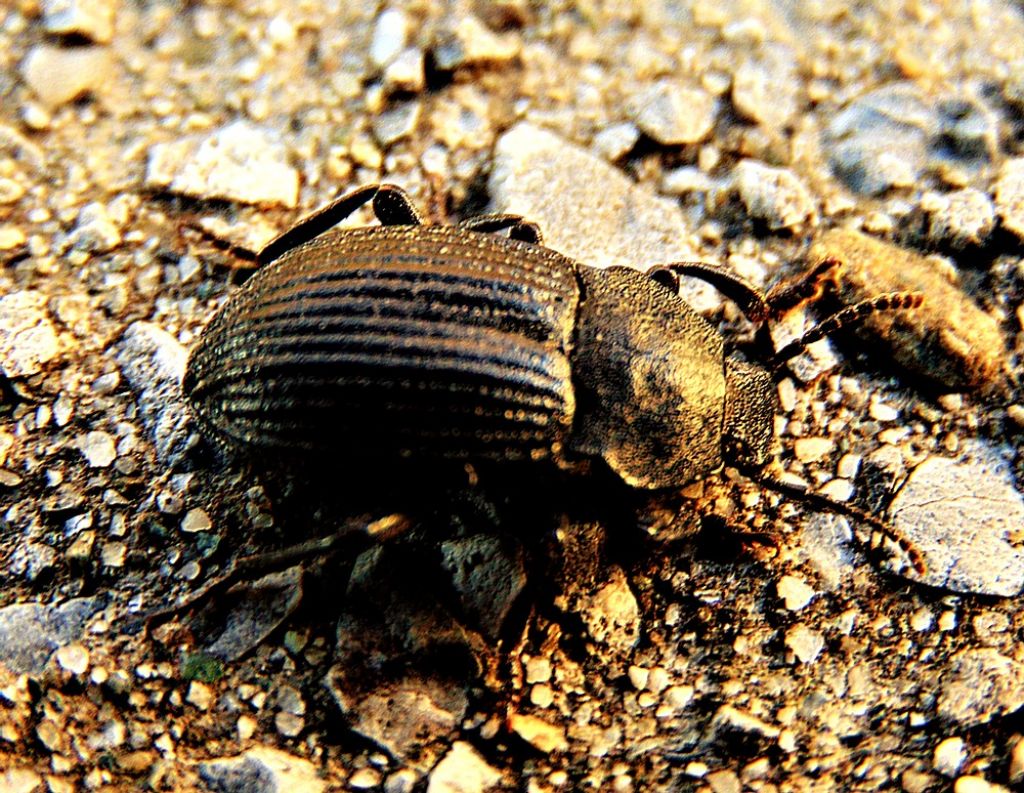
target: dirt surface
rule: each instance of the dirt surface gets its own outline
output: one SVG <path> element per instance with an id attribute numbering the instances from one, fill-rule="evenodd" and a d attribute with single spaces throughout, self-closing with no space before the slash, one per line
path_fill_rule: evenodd
<path id="1" fill-rule="evenodd" d="M 1000 790 L 1024 784 L 1023 499 L 1019 488 L 1024 407 L 1017 382 L 1024 320 L 1024 12 L 1008 3 L 651 3 L 415 2 L 403 4 L 134 2 L 127 0 L 15 0 L 0 15 L 0 790 L 375 790 L 398 791 L 571 790 Z M 924 291 L 925 310 L 813 345 L 781 377 L 771 476 L 879 515 L 922 554 L 924 571 L 868 525 L 785 499 L 729 470 L 679 491 L 640 495 L 600 470 L 579 476 L 460 469 L 426 483 L 375 466 L 372 449 L 338 449 L 337 459 L 275 471 L 226 454 L 199 436 L 178 388 L 189 350 L 216 309 L 253 273 L 253 252 L 300 217 L 358 184 L 398 183 L 434 221 L 453 221 L 483 212 L 517 212 L 540 224 L 548 246 L 590 265 L 647 267 L 679 259 L 719 262 L 764 289 L 831 255 L 844 265 L 819 305 L 794 311 L 772 329 L 779 346 L 833 309 L 892 288 Z M 326 535 L 355 526 L 344 550 L 322 564 L 282 569 L 145 632 L 140 618 L 201 588 L 243 556 Z M 682 292 L 736 347 L 754 336 L 738 309 L 705 285 L 683 279 Z M 364 527 L 392 540 L 364 543 Z"/>

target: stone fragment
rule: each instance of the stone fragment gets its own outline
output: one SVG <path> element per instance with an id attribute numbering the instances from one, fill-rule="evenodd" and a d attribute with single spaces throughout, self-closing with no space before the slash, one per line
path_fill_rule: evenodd
<path id="1" fill-rule="evenodd" d="M 816 591 L 801 578 L 789 574 L 779 579 L 776 586 L 777 594 L 782 599 L 787 610 L 792 611 L 798 611 L 806 607 L 816 595 Z"/>
<path id="2" fill-rule="evenodd" d="M 212 132 L 152 145 L 149 150 L 145 180 L 148 187 L 205 199 L 223 199 L 252 204 L 278 204 L 292 209 L 298 204 L 299 172 L 289 163 L 287 148 L 276 134 L 245 121 L 236 121 Z"/>
<path id="3" fill-rule="evenodd" d="M 493 535 L 477 535 L 468 538 L 444 542 L 441 548 L 443 566 L 452 575 L 454 588 L 459 594 L 464 610 L 490 639 L 497 639 L 509 612 L 526 585 L 527 580 L 521 547 L 510 547 L 500 538 Z"/>
<path id="4" fill-rule="evenodd" d="M 28 768 L 12 768 L 0 773 L 0 789 L 6 793 L 35 793 L 43 789 L 43 779 L 34 771 Z"/>
<path id="5" fill-rule="evenodd" d="M 540 224 L 546 245 L 585 264 L 598 267 L 624 265 L 643 270 L 658 263 L 699 258 L 682 214 L 674 202 L 650 194 L 603 160 L 549 132 L 523 121 L 504 134 L 497 143 L 489 187 L 496 211 L 520 214 Z M 719 306 L 720 298 L 710 287 L 687 280 L 681 294 L 700 311 Z"/>
<path id="6" fill-rule="evenodd" d="M 596 591 L 583 606 L 581 616 L 590 635 L 596 642 L 607 646 L 616 654 L 626 655 L 635 645 L 640 638 L 640 616 L 638 603 L 621 568 L 616 567 L 611 570 L 609 582 Z"/>
<path id="7" fill-rule="evenodd" d="M 524 740 L 543 753 L 548 754 L 568 749 L 568 744 L 563 728 L 552 724 L 539 717 L 529 714 L 520 714 L 516 713 L 509 717 L 509 728 Z"/>
<path id="8" fill-rule="evenodd" d="M 166 464 L 172 464 L 184 454 L 189 445 L 191 421 L 189 412 L 181 393 L 181 385 L 188 354 L 184 347 L 172 336 L 152 323 L 137 321 L 127 328 L 116 351 L 116 359 L 126 379 L 136 395 L 143 422 L 152 436 L 159 459 Z"/>
<path id="9" fill-rule="evenodd" d="M 78 443 L 80 451 L 91 467 L 100 468 L 108 467 L 117 457 L 116 445 L 113 438 L 109 433 L 102 431 L 91 431 L 80 438 Z"/>
<path id="10" fill-rule="evenodd" d="M 995 208 L 1003 227 L 1019 238 L 1024 239 L 1024 157 L 1006 159 L 1001 168 L 994 189 Z"/>
<path id="11" fill-rule="evenodd" d="M 212 522 L 206 511 L 201 508 L 193 508 L 187 512 L 181 523 L 181 530 L 186 533 L 196 533 L 208 531 L 212 528 Z"/>
<path id="12" fill-rule="evenodd" d="M 48 33 L 63 36 L 78 35 L 100 44 L 109 44 L 113 37 L 115 16 L 118 0 L 44 0 L 42 8 L 44 28 Z"/>
<path id="13" fill-rule="evenodd" d="M 629 152 L 636 144 L 639 138 L 640 131 L 635 124 L 628 122 L 622 122 L 605 127 L 594 137 L 591 145 L 592 149 L 608 162 L 615 162 Z"/>
<path id="14" fill-rule="evenodd" d="M 4 225 L 0 227 L 0 251 L 9 251 L 17 249 L 25 245 L 27 241 L 24 231 L 20 227 L 11 225 Z"/>
<path id="15" fill-rule="evenodd" d="M 434 49 L 434 58 L 437 68 L 447 71 L 451 71 L 463 66 L 485 63 L 504 63 L 512 60 L 518 56 L 521 48 L 521 41 L 516 33 L 497 34 L 488 29 L 478 18 L 472 15 L 465 15 L 460 17 L 453 28 L 442 32 Z"/>
<path id="16" fill-rule="evenodd" d="M 802 181 L 788 169 L 770 167 L 754 160 L 746 159 L 736 165 L 733 175 L 740 198 L 752 218 L 764 222 L 771 231 L 785 230 L 795 232 L 817 223 L 817 213 L 814 199 Z"/>
<path id="17" fill-rule="evenodd" d="M 59 648 L 75 641 L 81 636 L 87 621 L 93 614 L 104 606 L 103 599 L 95 598 L 76 598 L 55 606 L 49 604 L 29 603 L 14 604 L 0 609 L 0 663 L 16 674 L 36 674 L 42 671 L 53 652 Z"/>
<path id="18" fill-rule="evenodd" d="M 83 207 L 79 214 L 75 228 L 69 237 L 69 243 L 74 249 L 95 253 L 103 253 L 111 251 L 121 244 L 122 238 L 120 227 L 106 207 L 102 203 L 92 202 Z"/>
<path id="19" fill-rule="evenodd" d="M 457 728 L 465 714 L 468 702 L 465 690 L 459 686 L 411 672 L 404 677 L 379 679 L 375 689 L 365 692 L 357 692 L 347 683 L 347 670 L 334 666 L 327 675 L 327 686 L 354 731 L 376 744 L 400 760 L 424 772 L 434 766 L 438 756 L 438 744 L 446 740 Z"/>
<path id="20" fill-rule="evenodd" d="M 921 208 L 928 218 L 927 237 L 932 244 L 946 246 L 955 250 L 962 250 L 985 245 L 994 228 L 996 220 L 996 210 L 988 196 L 977 189 L 968 188 L 947 193 L 926 192 L 921 199 Z"/>
<path id="21" fill-rule="evenodd" d="M 401 8 L 389 8 L 381 13 L 377 19 L 369 49 L 369 57 L 372 64 L 376 67 L 382 69 L 392 62 L 405 46 L 412 29 L 412 22 Z"/>
<path id="22" fill-rule="evenodd" d="M 970 648 L 958 652 L 950 661 L 948 671 L 940 677 L 941 688 L 938 692 L 937 711 L 939 717 L 967 728 L 987 723 L 994 718 L 1012 713 L 1024 706 L 1024 665 L 1000 653 L 995 648 Z"/>
<path id="23" fill-rule="evenodd" d="M 419 101 L 404 102 L 376 115 L 372 122 L 372 127 L 375 137 L 382 146 L 386 147 L 414 133 L 421 114 L 422 106 Z"/>
<path id="24" fill-rule="evenodd" d="M 207 761 L 199 764 L 199 773 L 204 782 L 219 793 L 301 793 L 323 793 L 327 786 L 316 768 L 310 761 L 267 746 L 255 746 L 238 756 Z"/>
<path id="25" fill-rule="evenodd" d="M 755 56 L 743 62 L 733 76 L 731 97 L 734 107 L 741 116 L 764 126 L 780 134 L 798 110 L 800 81 L 797 74 L 795 54 L 789 47 L 775 45 L 767 47 Z"/>
<path id="26" fill-rule="evenodd" d="M 812 629 L 802 623 L 792 626 L 785 634 L 785 645 L 801 663 L 813 663 L 824 648 L 824 636 L 818 631 Z"/>
<path id="27" fill-rule="evenodd" d="M 104 47 L 87 46 L 61 47 L 48 44 L 38 44 L 31 49 L 22 64 L 21 69 L 23 79 L 43 104 L 51 108 L 57 107 L 87 94 L 98 94 L 111 77 L 113 59 L 110 50 Z"/>
<path id="28" fill-rule="evenodd" d="M 78 643 L 74 643 L 58 648 L 55 654 L 58 665 L 63 669 L 73 675 L 83 675 L 88 669 L 90 657 L 89 651 L 82 645 Z"/>
<path id="29" fill-rule="evenodd" d="M 662 79 L 636 93 L 628 103 L 628 108 L 637 126 L 652 139 L 664 145 L 681 145 L 698 143 L 706 138 L 714 126 L 717 110 L 717 101 L 703 89 L 682 84 L 674 80 Z"/>
<path id="30" fill-rule="evenodd" d="M 482 793 L 494 787 L 501 779 L 501 773 L 487 763 L 471 744 L 464 741 L 456 741 L 448 752 L 432 770 L 427 785 L 427 793 Z"/>
<path id="31" fill-rule="evenodd" d="M 1020 547 L 1024 522 L 1024 499 L 1013 485 L 1011 473 L 992 453 L 979 459 L 962 462 L 937 457 L 929 458 L 915 468 L 893 500 L 889 511 L 892 524 L 922 555 L 927 569 L 923 577 L 909 569 L 903 574 L 933 586 L 960 592 L 1012 597 L 1024 590 L 1024 551 Z"/>
<path id="32" fill-rule="evenodd" d="M 946 777 L 956 777 L 967 758 L 964 739 L 958 737 L 951 737 L 945 739 L 938 744 L 934 750 L 932 764 L 934 769 Z"/>
<path id="33" fill-rule="evenodd" d="M 56 357 L 59 350 L 58 336 L 46 310 L 46 297 L 40 293 L 30 290 L 11 292 L 0 298 L 0 369 L 7 378 L 22 377 L 40 372 L 44 365 Z"/>
<path id="34" fill-rule="evenodd" d="M 1004 340 L 996 320 L 983 311 L 945 277 L 933 262 L 913 252 L 851 230 L 835 229 L 825 233 L 812 247 L 808 258 L 815 263 L 831 256 L 840 262 L 839 283 L 840 299 L 849 305 L 885 292 L 918 291 L 925 293 L 924 304 L 915 310 L 877 313 L 867 318 L 862 326 L 875 342 L 887 347 L 895 363 L 913 375 L 918 375 L 951 390 L 1002 388 L 1008 364 Z"/>

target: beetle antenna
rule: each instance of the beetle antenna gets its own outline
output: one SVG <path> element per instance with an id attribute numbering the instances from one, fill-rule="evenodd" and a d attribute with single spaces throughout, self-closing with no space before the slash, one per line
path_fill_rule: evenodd
<path id="1" fill-rule="evenodd" d="M 821 494 L 810 491 L 803 487 L 766 475 L 762 471 L 740 468 L 741 473 L 761 486 L 797 501 L 803 502 L 819 509 L 843 515 L 849 518 L 868 524 L 880 534 L 899 546 L 919 576 L 925 576 L 927 569 L 920 551 L 889 523 L 853 505 L 833 500 Z M 852 532 L 855 543 L 864 544 L 856 537 L 856 532 Z M 867 551 L 874 550 L 877 546 L 872 542 Z"/>
<path id="2" fill-rule="evenodd" d="M 843 328 L 851 327 L 861 322 L 873 313 L 917 308 L 924 302 L 923 294 L 919 292 L 890 292 L 860 302 L 836 312 L 808 331 L 801 337 L 785 346 L 775 354 L 772 363 L 773 372 L 777 373 L 787 362 L 801 353 L 811 344 Z"/>

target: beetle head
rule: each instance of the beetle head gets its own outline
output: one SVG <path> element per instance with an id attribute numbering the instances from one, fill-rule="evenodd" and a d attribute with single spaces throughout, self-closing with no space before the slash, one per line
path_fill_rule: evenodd
<path id="1" fill-rule="evenodd" d="M 739 463 L 744 467 L 764 465 L 768 461 L 774 434 L 775 397 L 776 389 L 771 373 L 763 368 L 748 364 L 731 357 L 726 357 L 726 391 L 723 436 L 723 452 L 727 463 Z"/>

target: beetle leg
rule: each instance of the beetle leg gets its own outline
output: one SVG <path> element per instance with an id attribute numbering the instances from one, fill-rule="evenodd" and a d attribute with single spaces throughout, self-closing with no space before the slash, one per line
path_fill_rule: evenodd
<path id="1" fill-rule="evenodd" d="M 769 290 L 766 299 L 774 317 L 779 317 L 802 304 L 815 301 L 822 295 L 827 282 L 835 280 L 840 262 L 833 258 L 827 258 L 795 279 L 777 284 Z"/>
<path id="2" fill-rule="evenodd" d="M 400 187 L 390 184 L 381 184 L 373 197 L 373 210 L 380 223 L 385 226 L 404 225 L 422 225 L 422 218 L 412 203 L 408 194 Z"/>
<path id="3" fill-rule="evenodd" d="M 538 224 L 524 220 L 511 227 L 509 234 L 509 238 L 538 245 L 543 244 L 543 236 Z"/>
<path id="4" fill-rule="evenodd" d="M 503 213 L 493 213 L 474 216 L 461 221 L 456 225 L 460 228 L 469 231 L 484 233 L 492 233 L 510 228 L 523 221 L 522 215 Z"/>
<path id="5" fill-rule="evenodd" d="M 382 188 L 374 183 L 356 189 L 338 198 L 299 221 L 269 242 L 256 256 L 257 265 L 264 265 L 275 260 L 285 253 L 313 239 L 339 223 L 372 199 Z"/>
<path id="6" fill-rule="evenodd" d="M 485 233 L 491 233 L 508 229 L 510 238 L 534 244 L 542 244 L 542 234 L 539 227 L 536 223 L 524 220 L 521 215 L 500 213 L 482 215 L 469 218 L 458 224 L 460 228 L 471 231 Z"/>
<path id="7" fill-rule="evenodd" d="M 667 269 L 680 275 L 698 278 L 710 284 L 735 303 L 746 317 L 753 323 L 760 323 L 766 320 L 770 313 L 770 308 L 763 292 L 720 265 L 701 262 L 675 262 L 655 267 L 651 274 L 657 278 L 657 270 Z"/>
<path id="8" fill-rule="evenodd" d="M 226 592 L 233 586 L 243 581 L 254 580 L 270 573 L 281 571 L 310 558 L 340 553 L 352 558 L 378 542 L 388 540 L 405 532 L 411 523 L 403 515 L 390 515 L 384 518 L 369 522 L 358 520 L 349 521 L 334 534 L 275 551 L 243 557 L 235 561 L 225 573 L 182 601 L 149 613 L 143 617 L 143 627 L 147 630 Z"/>

